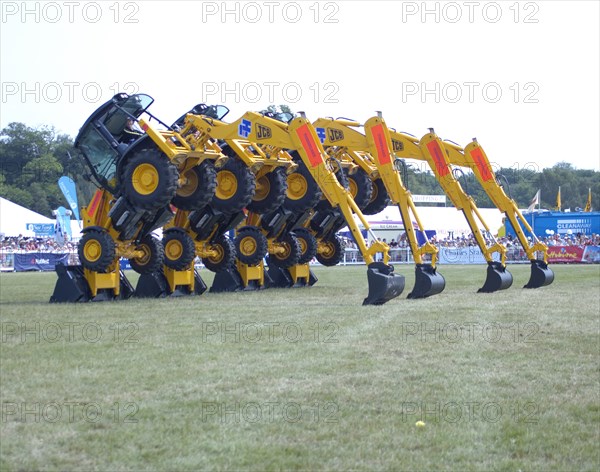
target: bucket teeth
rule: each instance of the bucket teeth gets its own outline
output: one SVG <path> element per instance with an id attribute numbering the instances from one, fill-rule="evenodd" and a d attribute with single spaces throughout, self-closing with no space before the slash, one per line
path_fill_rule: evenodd
<path id="1" fill-rule="evenodd" d="M 405 284 L 405 280 L 404 276 L 394 273 L 393 266 L 387 265 L 381 262 L 369 263 L 367 274 L 368 278 L 369 292 L 367 298 L 364 298 L 363 305 L 381 305 L 400 295 L 404 289 Z"/>
<path id="2" fill-rule="evenodd" d="M 493 262 L 488 262 L 487 275 L 484 285 L 477 291 L 480 293 L 490 293 L 509 288 L 512 284 L 513 280 L 512 274 L 500 262 L 492 261 Z"/>

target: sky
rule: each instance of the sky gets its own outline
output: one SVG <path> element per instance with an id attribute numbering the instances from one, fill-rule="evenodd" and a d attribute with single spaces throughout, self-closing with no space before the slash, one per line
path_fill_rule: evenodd
<path id="1" fill-rule="evenodd" d="M 48 125 L 74 137 L 89 114 L 119 91 L 148 93 L 156 100 L 149 111 L 170 123 L 198 103 L 225 104 L 231 111 L 226 120 L 233 121 L 249 110 L 260 110 L 271 104 L 287 104 L 295 111 L 304 111 L 312 121 L 322 116 L 347 117 L 363 123 L 380 110 L 389 127 L 421 137 L 431 126 L 440 137 L 465 145 L 476 137 L 495 166 L 540 170 L 566 160 L 577 168 L 600 170 L 600 50 L 600 1 L 470 1 L 460 2 L 310 1 L 220 2 L 128 1 L 0 2 L 0 128 L 17 121 L 34 127 Z"/>

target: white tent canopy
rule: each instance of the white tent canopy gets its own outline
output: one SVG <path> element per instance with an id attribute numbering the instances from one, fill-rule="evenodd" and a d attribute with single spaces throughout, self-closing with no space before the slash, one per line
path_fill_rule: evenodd
<path id="1" fill-rule="evenodd" d="M 424 227 L 422 230 L 435 230 L 439 239 L 443 239 L 452 235 L 455 238 L 472 233 L 462 212 L 452 207 L 430 207 L 418 206 L 417 213 L 419 218 Z M 398 206 L 389 206 L 376 215 L 365 215 L 367 221 L 377 236 L 389 239 L 397 238 L 399 233 L 403 232 L 403 227 Z M 491 233 L 495 235 L 502 225 L 503 214 L 497 208 L 480 208 L 479 211 L 489 228 Z M 359 228 L 364 228 L 359 222 Z M 483 229 L 482 225 L 478 224 L 479 228 Z M 416 223 L 414 216 L 411 220 Z M 345 227 L 342 231 L 347 230 Z"/>
<path id="2" fill-rule="evenodd" d="M 55 220 L 44 216 L 8 200 L 0 197 L 0 233 L 7 237 L 12 237 L 22 235 L 27 237 L 31 237 L 35 236 L 34 231 L 27 229 L 29 224 L 55 224 Z M 79 226 L 76 220 L 71 220 L 72 237 L 77 240 L 81 235 Z"/>
<path id="3" fill-rule="evenodd" d="M 33 231 L 27 229 L 27 225 L 32 223 L 45 224 L 54 224 L 55 221 L 40 214 L 0 197 L 0 234 L 7 236 L 19 236 L 20 234 L 24 236 L 36 236 Z"/>

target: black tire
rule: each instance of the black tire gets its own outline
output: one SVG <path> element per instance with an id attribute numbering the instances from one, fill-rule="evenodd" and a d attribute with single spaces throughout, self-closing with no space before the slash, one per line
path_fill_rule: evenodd
<path id="1" fill-rule="evenodd" d="M 390 199 L 382 179 L 379 178 L 373 181 L 373 186 L 371 200 L 367 206 L 362 210 L 363 214 L 367 215 L 371 215 L 376 214 L 384 210 L 388 206 Z"/>
<path id="2" fill-rule="evenodd" d="M 362 168 L 358 168 L 354 174 L 350 175 L 348 173 L 348 169 L 344 169 L 344 173 L 349 184 L 349 190 L 351 193 L 355 202 L 361 211 L 362 211 L 370 204 L 373 191 L 373 182 Z"/>
<path id="3" fill-rule="evenodd" d="M 224 235 L 219 235 L 210 244 L 212 249 L 218 252 L 217 256 L 201 258 L 203 263 L 207 269 L 213 272 L 221 272 L 232 268 L 235 264 L 236 251 L 234 243 Z"/>
<path id="4" fill-rule="evenodd" d="M 207 205 L 214 196 L 217 183 L 216 177 L 217 173 L 213 163 L 207 160 L 189 170 L 185 175 L 188 183 L 177 190 L 172 202 L 174 206 L 182 210 L 191 211 L 201 209 Z"/>
<path id="5" fill-rule="evenodd" d="M 115 243 L 107 232 L 96 230 L 89 230 L 83 235 L 78 244 L 78 252 L 79 260 L 83 267 L 91 271 L 102 273 L 106 271 L 115 261 L 116 255 Z"/>
<path id="6" fill-rule="evenodd" d="M 164 265 L 171 269 L 179 271 L 187 269 L 193 261 L 196 255 L 195 252 L 195 245 L 193 239 L 185 232 L 177 230 L 166 230 L 163 235 L 162 243 L 164 250 Z"/>
<path id="7" fill-rule="evenodd" d="M 239 230 L 235 240 L 235 245 L 237 258 L 243 263 L 250 266 L 254 266 L 260 263 L 266 255 L 268 250 L 268 244 L 267 239 L 263 233 L 256 227 L 252 226 L 246 226 Z"/>
<path id="8" fill-rule="evenodd" d="M 301 249 L 301 253 L 297 264 L 306 264 L 310 262 L 316 255 L 317 251 L 317 241 L 314 235 L 306 228 L 300 228 L 293 231 L 300 244 Z"/>
<path id="9" fill-rule="evenodd" d="M 322 245 L 324 245 L 326 250 L 320 253 L 318 252 L 316 255 L 317 260 L 324 266 L 334 266 L 338 264 L 343 260 L 344 256 L 344 251 L 341 240 L 337 235 L 334 235 L 322 241 Z"/>
<path id="10" fill-rule="evenodd" d="M 286 198 L 287 188 L 287 178 L 285 169 L 282 167 L 278 167 L 256 180 L 256 190 L 251 203 L 248 206 L 248 210 L 255 213 L 264 214 L 272 212 L 278 209 L 284 202 Z"/>
<path id="11" fill-rule="evenodd" d="M 226 214 L 234 214 L 240 212 L 250 204 L 254 195 L 256 186 L 255 177 L 251 170 L 238 157 L 230 157 L 223 167 L 218 170 L 216 179 L 217 181 L 216 190 L 211 202 L 213 208 Z"/>
<path id="12" fill-rule="evenodd" d="M 280 254 L 269 254 L 268 263 L 284 269 L 291 267 L 298 264 L 302 250 L 300 242 L 294 234 L 290 233 L 285 233 L 278 241 L 285 250 L 285 252 Z"/>
<path id="13" fill-rule="evenodd" d="M 300 214 L 315 207 L 321 198 L 322 192 L 319 186 L 302 160 L 298 157 L 293 160 L 298 166 L 295 172 L 287 175 L 287 188 L 286 197 L 284 201 L 284 207 L 296 214 Z"/>
<path id="14" fill-rule="evenodd" d="M 170 162 L 166 156 L 156 149 L 143 149 L 134 154 L 125 165 L 121 181 L 122 191 L 130 203 L 139 209 L 148 210 L 155 210 L 171 203 L 177 189 L 178 179 L 178 172 L 176 167 Z"/>
<path id="15" fill-rule="evenodd" d="M 148 274 L 161 270 L 164 259 L 164 251 L 163 246 L 160 240 L 149 233 L 141 240 L 136 249 L 144 252 L 143 256 L 139 258 L 133 258 L 129 259 L 132 269 L 141 274 Z"/>

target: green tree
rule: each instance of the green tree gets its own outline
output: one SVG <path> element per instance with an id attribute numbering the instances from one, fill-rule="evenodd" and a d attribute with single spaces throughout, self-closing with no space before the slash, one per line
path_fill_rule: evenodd
<path id="1" fill-rule="evenodd" d="M 74 148 L 72 139 L 67 135 L 58 135 L 52 127 L 31 128 L 22 123 L 11 123 L 0 132 L 0 195 L 16 203 L 52 218 L 52 210 L 60 206 L 67 205 L 57 183 L 59 177 L 64 174 L 75 176 L 77 181 L 81 181 L 84 169 L 81 159 L 68 157 L 78 155 Z M 87 196 L 91 196 L 90 192 L 81 191 Z"/>

